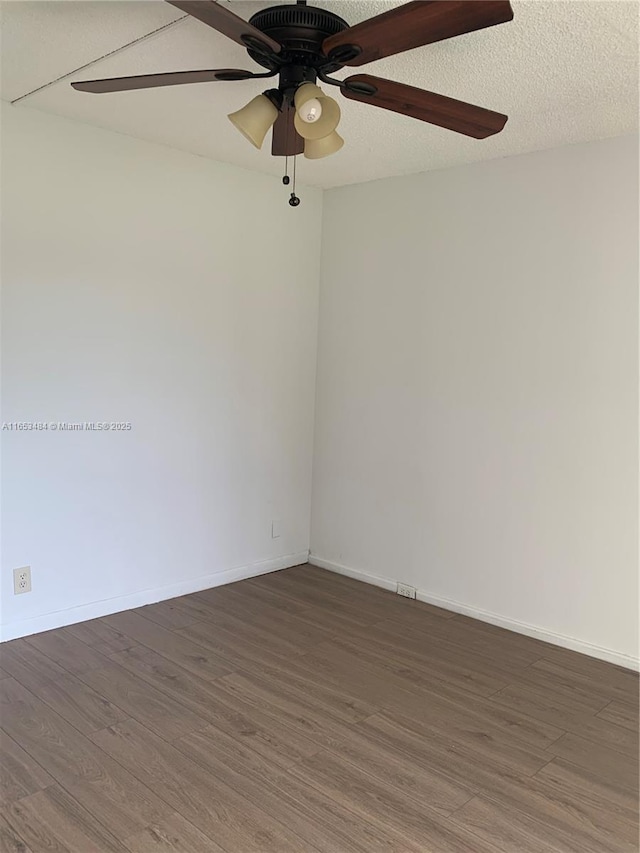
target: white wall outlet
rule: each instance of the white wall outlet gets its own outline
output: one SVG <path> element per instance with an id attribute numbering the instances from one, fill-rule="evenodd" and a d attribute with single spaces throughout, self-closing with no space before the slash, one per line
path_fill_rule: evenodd
<path id="1" fill-rule="evenodd" d="M 397 585 L 397 594 L 411 599 L 416 599 L 416 588 L 406 584 L 398 582 Z"/>
<path id="2" fill-rule="evenodd" d="M 281 534 L 281 520 L 273 520 L 271 527 L 271 535 L 272 539 L 280 538 Z"/>
<path id="3" fill-rule="evenodd" d="M 14 594 L 19 594 L 26 593 L 31 591 L 31 569 L 30 565 L 25 567 L 17 568 L 13 570 L 14 586 Z"/>

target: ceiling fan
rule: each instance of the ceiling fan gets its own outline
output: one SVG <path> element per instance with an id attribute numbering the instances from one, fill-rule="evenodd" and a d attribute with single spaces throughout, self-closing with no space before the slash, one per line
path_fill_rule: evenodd
<path id="1" fill-rule="evenodd" d="M 185 71 L 77 82 L 70 84 L 80 92 L 106 93 L 191 83 L 278 77 L 278 87 L 267 90 L 228 118 L 259 149 L 269 129 L 273 126 L 271 154 L 277 156 L 293 156 L 301 153 L 313 160 L 337 152 L 344 142 L 336 131 L 340 116 L 339 105 L 316 85 L 317 81 L 339 87 L 344 97 L 387 109 L 478 139 L 501 132 L 508 116 L 415 87 L 366 74 L 356 74 L 340 81 L 328 76 L 344 66 L 360 66 L 381 58 L 512 20 L 513 12 L 508 0 L 415 0 L 352 26 L 333 12 L 305 4 L 305 0 L 300 0 L 294 5 L 278 5 L 257 12 L 247 22 L 214 0 L 167 0 L 170 4 L 244 46 L 253 60 L 267 70 L 261 73 L 235 69 Z"/>

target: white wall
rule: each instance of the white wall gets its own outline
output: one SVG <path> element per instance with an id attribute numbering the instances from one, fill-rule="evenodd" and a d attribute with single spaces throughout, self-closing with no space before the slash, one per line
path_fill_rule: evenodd
<path id="1" fill-rule="evenodd" d="M 2 620 L 5 639 L 178 594 L 305 559 L 308 550 L 321 210 L 321 192 L 305 188 L 299 209 L 288 206 L 288 194 L 278 180 L 26 109 L 2 106 L 2 151 L 3 421 L 131 421 L 131 432 L 3 432 Z M 34 591 L 13 596 L 12 568 L 31 565 Z M 281 538 L 270 538 L 273 519 L 281 521 Z"/>
<path id="2" fill-rule="evenodd" d="M 430 600 L 532 633 L 623 663 L 638 656 L 638 140 L 627 137 L 329 191 L 324 200 L 319 353 L 311 550 L 320 564 L 413 584 Z"/>
<path id="3" fill-rule="evenodd" d="M 321 318 L 314 473 L 312 552 L 325 566 L 414 584 L 426 598 L 625 663 L 637 656 L 638 282 L 637 139 L 622 138 L 331 191 L 322 195 L 306 188 L 300 208 L 291 209 L 280 181 L 19 107 L 2 106 L 2 244 L 3 352 L 2 421 L 131 421 L 131 432 L 2 432 L 2 636 L 6 639 L 298 562 L 308 549 L 320 235 L 323 227 Z M 13 597 L 11 569 L 31 564 L 34 592 Z M 281 538 L 270 538 L 273 519 L 281 521 Z"/>

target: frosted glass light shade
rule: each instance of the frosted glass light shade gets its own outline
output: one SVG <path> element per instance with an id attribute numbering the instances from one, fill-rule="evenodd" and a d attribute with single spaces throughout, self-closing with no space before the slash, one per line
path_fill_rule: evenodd
<path id="1" fill-rule="evenodd" d="M 316 85 L 312 83 L 304 83 L 299 86 L 294 95 L 294 104 L 297 111 L 306 101 L 316 98 L 319 100 L 324 97 L 323 91 Z"/>
<path id="2" fill-rule="evenodd" d="M 327 136 L 320 139 L 305 141 L 304 156 L 308 159 L 319 159 L 335 153 L 343 147 L 345 141 L 335 130 Z"/>
<path id="3" fill-rule="evenodd" d="M 311 83 L 305 83 L 298 88 L 294 97 L 294 103 L 296 110 L 294 118 L 294 126 L 299 135 L 306 140 L 317 140 L 329 135 L 337 128 L 341 116 L 339 104 L 333 99 L 325 95 L 319 87 Z M 301 106 L 311 99 L 319 100 L 322 110 L 320 117 L 312 123 L 303 120 L 298 112 Z"/>
<path id="4" fill-rule="evenodd" d="M 262 94 L 252 99 L 245 107 L 227 116 L 234 125 L 256 148 L 260 149 L 267 133 L 275 122 L 279 111 L 269 98 Z"/>

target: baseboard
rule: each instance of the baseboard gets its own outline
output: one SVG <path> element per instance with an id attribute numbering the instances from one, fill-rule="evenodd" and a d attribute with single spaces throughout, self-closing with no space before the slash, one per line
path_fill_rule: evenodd
<path id="1" fill-rule="evenodd" d="M 640 659 L 606 648 L 602 647 L 571 637 L 563 635 L 449 599 L 418 590 L 416 596 L 418 600 L 485 622 L 537 639 L 629 669 L 636 671 L 640 670 Z M 374 575 L 310 554 L 308 560 L 312 565 L 392 591 L 396 591 L 397 581 Z"/>
<path id="2" fill-rule="evenodd" d="M 194 578 L 176 583 L 99 601 L 26 619 L 4 624 L 0 628 L 0 642 L 7 641 L 131 609 L 188 594 L 306 563 L 308 559 L 308 550 Z"/>
<path id="3" fill-rule="evenodd" d="M 340 574 L 395 592 L 397 587 L 397 582 L 389 579 L 377 576 L 358 570 L 356 570 L 336 562 L 326 560 L 310 553 L 308 560 L 309 564 Z"/>

